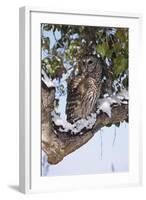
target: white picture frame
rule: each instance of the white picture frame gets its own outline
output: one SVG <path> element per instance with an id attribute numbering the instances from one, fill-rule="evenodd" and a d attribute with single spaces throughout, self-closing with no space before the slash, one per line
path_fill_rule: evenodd
<path id="1" fill-rule="evenodd" d="M 135 80 L 140 80 L 139 72 L 141 67 L 140 63 L 141 39 L 141 25 L 142 17 L 140 14 L 122 13 L 103 12 L 95 11 L 60 11 L 43 8 L 24 7 L 20 9 L 20 59 L 20 137 L 20 159 L 19 163 L 20 167 L 20 172 L 19 176 L 20 180 L 20 191 L 24 193 L 59 191 L 66 191 L 76 189 L 89 189 L 91 188 L 96 189 L 99 187 L 111 187 L 140 185 L 142 178 L 142 168 L 141 164 L 142 160 L 142 149 L 141 145 L 142 139 L 140 125 L 140 100 L 136 97 L 141 85 L 135 84 Z M 129 56 L 130 58 L 129 64 L 130 68 L 130 102 L 129 106 L 130 124 L 129 159 L 129 172 L 125 173 L 105 174 L 90 175 L 70 176 L 48 177 L 40 177 L 40 148 L 41 150 L 40 141 L 40 97 L 41 99 L 40 90 L 40 58 L 39 54 L 40 48 L 40 32 L 39 27 L 40 23 L 49 23 L 85 25 L 92 25 L 120 27 L 123 26 L 129 28 L 130 32 Z M 33 98 L 37 96 L 39 98 Z"/>

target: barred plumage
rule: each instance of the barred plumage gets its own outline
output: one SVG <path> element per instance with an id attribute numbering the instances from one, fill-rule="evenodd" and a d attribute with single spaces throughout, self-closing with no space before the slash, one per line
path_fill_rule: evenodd
<path id="1" fill-rule="evenodd" d="M 68 87 L 67 106 L 66 105 L 67 120 L 71 123 L 73 123 L 79 119 L 84 118 L 85 118 L 92 113 L 95 112 L 96 108 L 97 99 L 99 98 L 100 94 L 101 86 L 101 82 L 102 66 L 98 59 L 92 56 L 92 57 L 87 58 L 83 64 L 84 64 L 84 68 L 79 75 L 76 76 L 71 78 L 68 83 Z"/>

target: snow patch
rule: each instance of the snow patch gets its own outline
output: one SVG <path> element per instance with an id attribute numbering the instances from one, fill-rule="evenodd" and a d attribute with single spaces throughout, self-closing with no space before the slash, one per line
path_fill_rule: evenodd
<path id="1" fill-rule="evenodd" d="M 88 130 L 92 128 L 94 125 L 96 121 L 96 113 L 91 113 L 91 115 L 90 115 L 85 119 L 81 119 L 76 122 L 73 124 L 70 123 L 65 120 L 61 119 L 59 115 L 57 115 L 54 111 L 50 114 L 52 114 L 52 120 L 56 126 L 60 126 L 59 131 L 62 132 L 69 132 L 73 135 L 75 135 L 79 133 L 82 134 L 81 130 L 82 131 L 85 127 Z"/>
<path id="2" fill-rule="evenodd" d="M 112 105 L 113 104 L 119 104 L 120 105 L 121 104 L 121 100 L 115 95 L 112 96 L 107 98 L 108 102 Z"/>
<path id="3" fill-rule="evenodd" d="M 47 76 L 46 72 L 42 69 L 42 80 L 48 88 L 55 87 L 54 82 L 53 84 L 53 80 L 52 82 L 51 79 Z"/>
<path id="4" fill-rule="evenodd" d="M 124 89 L 119 93 L 118 93 L 117 97 L 122 100 L 124 99 L 127 100 L 129 99 L 129 95 L 127 90 L 125 89 Z"/>
<path id="5" fill-rule="evenodd" d="M 97 109 L 98 107 L 97 114 L 101 113 L 99 112 L 102 111 L 108 115 L 110 117 L 111 117 L 111 113 L 112 105 L 115 104 L 115 105 L 128 104 L 128 99 L 129 99 L 128 95 L 128 91 L 124 89 L 125 90 L 123 90 L 119 93 L 117 94 L 119 95 L 113 95 L 109 97 L 104 97 L 106 98 L 100 99 L 98 100 L 98 104 Z"/>
<path id="6" fill-rule="evenodd" d="M 100 106 L 99 104 L 98 109 L 103 111 L 105 113 L 110 117 L 111 117 L 111 106 L 110 101 L 107 101 L 109 100 L 105 98 L 105 99 L 100 100 Z"/>

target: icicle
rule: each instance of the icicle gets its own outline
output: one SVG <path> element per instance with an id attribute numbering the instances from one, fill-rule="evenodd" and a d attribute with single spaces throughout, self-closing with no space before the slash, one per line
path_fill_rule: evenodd
<path id="1" fill-rule="evenodd" d="M 114 146 L 116 139 L 117 134 L 116 130 L 116 126 L 115 125 L 114 136 L 112 146 Z"/>

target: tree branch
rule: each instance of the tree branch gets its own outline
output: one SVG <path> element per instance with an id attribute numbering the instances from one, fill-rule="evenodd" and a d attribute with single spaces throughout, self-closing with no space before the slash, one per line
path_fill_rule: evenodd
<path id="1" fill-rule="evenodd" d="M 41 123 L 42 127 L 42 150 L 47 154 L 48 158 L 48 162 L 51 164 L 56 164 L 62 160 L 65 156 L 71 153 L 86 143 L 93 137 L 95 133 L 103 127 L 109 124 L 121 122 L 127 119 L 128 111 L 128 104 L 119 104 L 114 107 L 113 105 L 111 112 L 111 117 L 109 117 L 106 113 L 102 112 L 100 112 L 97 116 L 96 121 L 92 129 L 84 129 L 82 135 L 78 134 L 76 135 L 72 135 L 68 132 L 61 132 L 59 131 L 57 126 L 54 125 L 52 120 L 51 113 L 54 109 L 55 89 L 53 86 L 48 88 L 42 81 L 42 100 L 41 104 L 42 114 L 42 119 Z"/>

